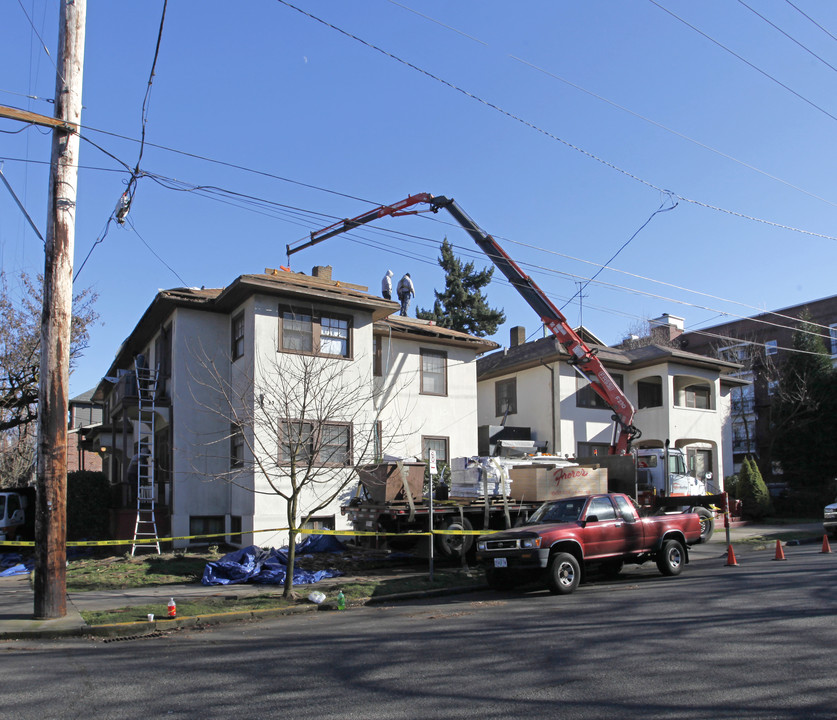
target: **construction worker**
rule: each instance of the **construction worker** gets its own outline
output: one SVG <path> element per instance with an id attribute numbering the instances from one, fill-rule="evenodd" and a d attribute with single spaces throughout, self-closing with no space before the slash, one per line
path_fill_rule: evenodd
<path id="1" fill-rule="evenodd" d="M 397 292 L 401 305 L 400 316 L 407 316 L 407 311 L 411 296 L 415 297 L 415 290 L 409 273 L 406 273 L 399 282 L 397 288 Z"/>
<path id="2" fill-rule="evenodd" d="M 382 295 L 384 299 L 391 300 L 392 298 L 392 280 L 393 274 L 392 270 L 387 270 L 385 275 L 382 281 Z"/>

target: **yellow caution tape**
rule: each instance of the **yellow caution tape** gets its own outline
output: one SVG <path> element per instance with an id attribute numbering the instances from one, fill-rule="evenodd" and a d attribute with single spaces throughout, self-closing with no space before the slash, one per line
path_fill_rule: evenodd
<path id="1" fill-rule="evenodd" d="M 114 546 L 127 545 L 153 545 L 180 540 L 187 540 L 237 536 L 248 534 L 288 532 L 290 528 L 276 528 L 207 534 L 153 538 L 90 541 L 66 541 L 66 547 L 75 547 Z M 502 530 L 446 530 L 420 531 L 399 533 L 349 530 L 334 530 L 302 528 L 295 530 L 296 534 L 368 537 L 427 537 L 433 535 L 482 535 L 496 533 Z M 37 544 L 33 541 L 0 541 L 0 547 L 6 546 L 15 547 L 33 547 Z"/>

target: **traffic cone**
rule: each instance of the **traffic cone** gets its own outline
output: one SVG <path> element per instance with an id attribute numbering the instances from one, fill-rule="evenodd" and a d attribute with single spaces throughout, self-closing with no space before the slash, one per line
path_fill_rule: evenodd
<path id="1" fill-rule="evenodd" d="M 783 550 L 782 545 L 780 540 L 776 540 L 776 552 L 774 560 L 786 560 Z"/>
<path id="2" fill-rule="evenodd" d="M 726 566 L 738 566 L 738 563 L 736 559 L 732 545 L 728 545 L 728 550 Z"/>
<path id="3" fill-rule="evenodd" d="M 823 543 L 821 553 L 831 553 L 832 551 L 828 540 L 828 536 L 824 535 L 823 539 Z"/>

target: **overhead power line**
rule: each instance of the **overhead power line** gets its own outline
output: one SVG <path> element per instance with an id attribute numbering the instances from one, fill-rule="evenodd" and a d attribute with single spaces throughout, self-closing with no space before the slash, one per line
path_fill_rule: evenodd
<path id="1" fill-rule="evenodd" d="M 731 210 L 690 198 L 659 186 L 554 134 L 539 126 L 473 93 L 398 56 L 284 0 L 275 0 L 291 9 L 373 50 L 412 69 L 417 72 L 458 92 L 529 128 L 534 130 L 599 163 L 635 181 L 660 193 L 671 195 L 679 200 L 701 207 L 767 225 L 773 227 L 837 242 L 837 237 L 793 227 Z"/>

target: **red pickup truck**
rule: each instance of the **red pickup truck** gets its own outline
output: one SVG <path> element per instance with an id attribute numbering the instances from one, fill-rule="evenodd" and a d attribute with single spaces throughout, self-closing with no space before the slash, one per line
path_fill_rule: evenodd
<path id="1" fill-rule="evenodd" d="M 546 502 L 531 516 L 526 526 L 479 537 L 477 543 L 477 560 L 485 569 L 489 585 L 495 589 L 505 589 L 544 577 L 552 594 L 569 594 L 575 590 L 582 578 L 582 570 L 593 564 L 599 565 L 602 571 L 614 576 L 620 572 L 625 562 L 641 564 L 647 560 L 655 560 L 661 573 L 672 576 L 680 574 L 688 559 L 688 547 L 699 542 L 701 535 L 700 517 L 694 513 L 675 513 L 641 517 L 633 501 L 626 495 L 613 493 L 568 498 Z"/>

